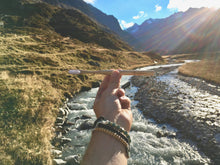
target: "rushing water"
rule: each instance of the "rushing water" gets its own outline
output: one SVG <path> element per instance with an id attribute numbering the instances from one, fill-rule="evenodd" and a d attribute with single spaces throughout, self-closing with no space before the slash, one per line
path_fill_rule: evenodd
<path id="1" fill-rule="evenodd" d="M 158 125 L 152 120 L 144 118 L 141 112 L 136 107 L 137 101 L 133 100 L 135 92 L 138 90 L 137 87 L 132 86 L 126 90 L 126 94 L 131 100 L 133 117 L 133 121 L 132 128 L 130 134 L 132 142 L 131 143 L 131 156 L 129 159 L 128 164 L 150 164 L 154 165 L 179 164 L 209 164 L 209 159 L 205 158 L 203 154 L 198 151 L 197 147 L 193 145 L 190 141 L 186 141 L 174 138 L 162 137 L 158 138 L 156 133 L 167 131 L 171 134 L 175 134 L 177 130 L 168 125 Z M 83 155 L 89 142 L 92 130 L 81 130 L 77 129 L 83 122 L 87 121 L 91 123 L 95 121 L 95 115 L 92 109 L 92 107 L 98 88 L 94 88 L 89 91 L 81 93 L 69 102 L 68 105 L 72 109 L 68 117 L 69 121 L 75 122 L 75 125 L 71 126 L 69 133 L 65 136 L 72 139 L 72 142 L 65 146 L 63 153 L 63 158 L 64 158 L 70 155 Z M 175 86 L 175 81 L 177 80 L 172 79 L 161 76 L 159 81 L 164 81 L 170 84 Z M 130 76 L 124 76 L 121 83 L 122 85 L 130 79 Z M 92 117 L 92 119 L 79 119 L 83 115 L 88 115 Z M 152 66 L 143 69 L 151 69 L 161 67 L 161 66 Z M 162 67 L 168 67 L 171 65 L 165 65 Z M 166 81 L 170 79 L 169 83 Z"/>

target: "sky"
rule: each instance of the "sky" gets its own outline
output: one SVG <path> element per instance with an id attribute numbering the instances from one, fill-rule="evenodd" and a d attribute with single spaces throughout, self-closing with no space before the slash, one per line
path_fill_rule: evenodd
<path id="1" fill-rule="evenodd" d="M 90 4 L 99 9 L 106 14 L 115 16 L 118 20 L 122 29 L 124 29 L 128 28 L 132 26 L 136 23 L 140 25 L 142 23 L 147 19 L 151 18 L 155 19 L 156 18 L 165 18 L 177 12 L 182 11 L 184 11 L 183 12 L 187 10 L 191 7 L 196 8 L 206 7 L 218 9 L 220 8 L 220 0 L 83 0 L 86 2 Z"/>

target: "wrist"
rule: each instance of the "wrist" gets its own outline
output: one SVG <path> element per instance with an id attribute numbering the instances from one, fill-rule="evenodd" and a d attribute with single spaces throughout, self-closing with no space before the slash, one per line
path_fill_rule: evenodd
<path id="1" fill-rule="evenodd" d="M 91 140 L 88 147 L 86 154 L 84 156 L 83 160 L 82 165 L 91 164 L 101 165 L 110 163 L 110 160 L 114 160 L 117 161 L 118 164 L 127 164 L 126 150 L 125 149 L 123 145 L 118 141 L 109 135 L 102 132 L 97 131 L 93 131 L 92 134 Z"/>
<path id="2" fill-rule="evenodd" d="M 123 144 L 115 138 L 114 137 L 110 135 L 105 133 L 106 132 L 97 131 L 93 131 L 92 134 L 92 138 L 96 139 L 100 144 L 104 145 L 105 149 L 109 148 L 112 151 L 112 155 L 114 153 L 121 153 L 125 155 L 126 155 L 126 150 Z"/>
<path id="3" fill-rule="evenodd" d="M 94 128 L 93 132 L 101 132 L 109 135 L 113 138 L 115 139 L 123 145 L 126 150 L 126 155 L 129 159 L 130 145 L 131 141 L 130 137 L 128 133 L 124 128 L 117 124 L 108 120 L 107 120 L 103 117 L 99 117 L 94 123 Z"/>
<path id="4" fill-rule="evenodd" d="M 125 130 L 129 132 L 131 128 L 131 124 L 130 120 L 123 116 L 119 114 L 117 115 L 112 115 L 114 114 L 109 115 L 105 114 L 100 114 L 102 115 L 97 116 L 97 119 L 101 117 L 104 117 L 104 119 L 117 124 L 121 127 L 125 129 Z"/>

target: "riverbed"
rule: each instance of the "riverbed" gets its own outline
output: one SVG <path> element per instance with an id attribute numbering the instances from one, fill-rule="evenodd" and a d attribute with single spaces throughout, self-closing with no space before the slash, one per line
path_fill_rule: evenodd
<path id="1" fill-rule="evenodd" d="M 210 164 L 213 159 L 208 153 L 213 151 L 205 152 L 203 143 L 207 145 L 210 141 L 210 148 L 214 146 L 216 152 L 212 154 L 218 154 L 219 144 L 219 115 L 220 107 L 219 96 L 199 89 L 188 83 L 179 76 L 176 69 L 180 64 L 174 64 L 174 65 L 152 66 L 144 68 L 145 70 L 152 69 L 157 69 L 157 76 L 152 78 L 123 76 L 121 83 L 122 86 L 129 81 L 133 82 L 126 90 L 126 94 L 131 100 L 133 117 L 134 119 L 130 133 L 131 137 L 131 156 L 128 161 L 128 164 L 148 164 L 152 165 L 179 164 Z M 98 88 L 94 88 L 89 91 L 81 93 L 67 102 L 66 107 L 69 113 L 68 120 L 73 125 L 68 127 L 66 133 L 61 135 L 72 140 L 61 147 L 62 155 L 58 158 L 64 160 L 71 156 L 76 159 L 75 164 L 81 160 L 90 139 L 92 129 L 92 125 L 95 119 L 95 115 L 92 108 Z M 219 91 L 219 88 L 210 84 L 209 86 Z M 196 124 L 202 129 L 193 129 Z M 202 139 L 207 134 L 208 139 Z M 213 160 L 217 162 L 217 158 Z M 203 131 L 201 133 L 196 131 Z"/>

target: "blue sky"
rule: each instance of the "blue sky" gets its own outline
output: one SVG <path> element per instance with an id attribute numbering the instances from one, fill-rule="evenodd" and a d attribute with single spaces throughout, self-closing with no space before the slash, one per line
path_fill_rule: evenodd
<path id="1" fill-rule="evenodd" d="M 135 23 L 139 24 L 139 25 L 147 19 L 152 18 L 163 18 L 167 17 L 176 12 L 181 11 L 185 11 L 189 9 L 190 7 L 199 8 L 201 7 L 220 8 L 220 0 L 83 0 L 86 2 L 91 4 L 105 13 L 109 15 L 114 15 L 118 20 L 123 30 L 131 26 Z"/>

